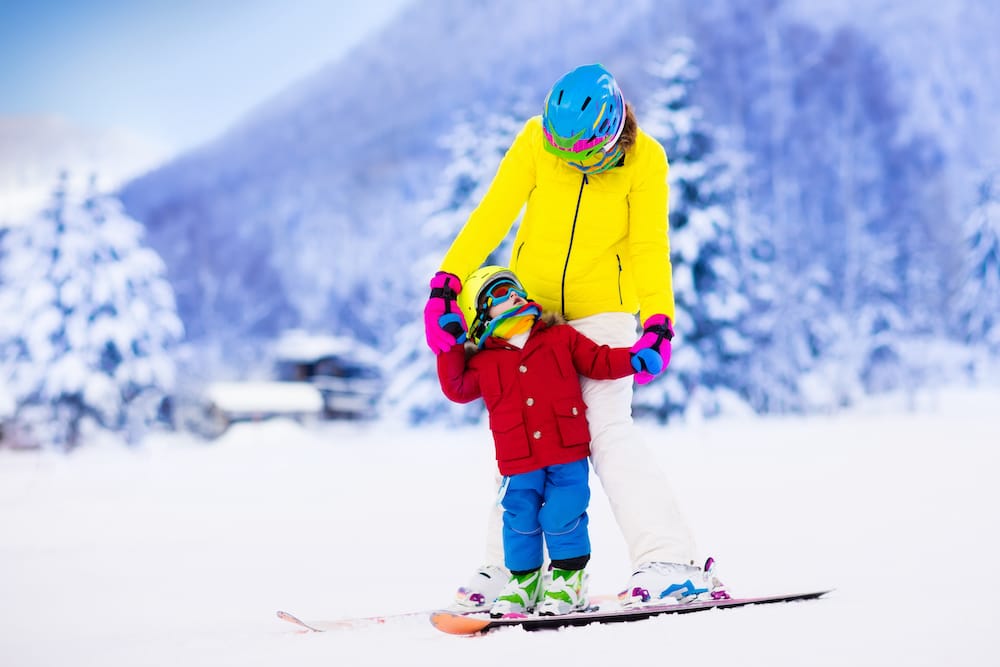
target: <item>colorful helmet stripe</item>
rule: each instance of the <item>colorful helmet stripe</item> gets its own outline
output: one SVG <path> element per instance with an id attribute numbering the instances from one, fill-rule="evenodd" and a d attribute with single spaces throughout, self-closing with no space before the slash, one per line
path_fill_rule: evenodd
<path id="1" fill-rule="evenodd" d="M 624 128 L 626 115 L 622 113 L 613 134 L 601 136 L 592 136 L 588 139 L 579 138 L 584 134 L 584 130 L 573 137 L 564 139 L 554 135 L 551 126 L 543 124 L 543 131 L 548 142 L 547 150 L 565 159 L 577 159 L 589 157 L 599 149 L 607 153 L 613 150 Z"/>
<path id="2" fill-rule="evenodd" d="M 621 160 L 624 152 L 618 146 L 613 148 L 611 153 L 600 153 L 589 160 L 581 162 L 571 160 L 567 160 L 568 164 L 575 169 L 586 174 L 597 174 L 617 166 Z"/>
<path id="3" fill-rule="evenodd" d="M 625 108 L 624 99 L 613 76 L 602 65 L 584 65 L 566 74 L 555 84 L 546 97 L 543 116 L 543 130 L 546 140 L 544 146 L 547 151 L 565 160 L 575 162 L 587 162 L 600 152 L 609 153 L 613 152 L 624 128 L 625 122 Z"/>

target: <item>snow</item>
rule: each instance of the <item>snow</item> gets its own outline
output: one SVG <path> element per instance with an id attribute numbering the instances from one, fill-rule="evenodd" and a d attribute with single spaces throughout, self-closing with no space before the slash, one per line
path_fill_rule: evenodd
<path id="1" fill-rule="evenodd" d="M 331 423 L 308 430 L 289 420 L 235 425 L 212 445 L 171 434 L 154 435 L 140 449 L 82 447 L 71 454 L 0 451 L 0 663 L 7 665 L 296 665 L 506 665 L 528 659 L 538 665 L 610 663 L 627 654 L 629 664 L 766 665 L 980 665 L 994 660 L 1000 549 L 996 528 L 1000 390 L 950 390 L 903 400 L 870 404 L 843 414 L 809 418 L 745 418 L 641 428 L 668 473 L 706 554 L 714 555 L 731 588 L 747 595 L 836 588 L 827 600 L 668 617 L 638 623 L 529 633 L 514 629 L 470 640 L 439 634 L 424 620 L 320 634 L 302 634 L 273 615 L 280 608 L 310 620 L 407 611 L 446 604 L 454 587 L 478 564 L 490 491 L 491 455 L 486 427 L 409 429 L 392 423 Z M 629 572 L 625 550 L 597 482 L 592 503 L 592 591 L 615 592 Z"/>
<path id="2" fill-rule="evenodd" d="M 224 412 L 242 414 L 319 414 L 323 408 L 323 398 L 318 389 L 309 383 L 253 381 L 245 382 L 221 382 L 211 383 L 206 389 L 206 398 Z"/>

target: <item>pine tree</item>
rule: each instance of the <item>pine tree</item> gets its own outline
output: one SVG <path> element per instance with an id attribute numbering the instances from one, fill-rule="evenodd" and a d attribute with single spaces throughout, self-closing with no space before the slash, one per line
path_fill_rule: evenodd
<path id="1" fill-rule="evenodd" d="M 663 144 L 670 163 L 670 239 L 676 309 L 674 358 L 664 379 L 640 389 L 636 396 L 637 412 L 652 411 L 662 419 L 688 405 L 710 415 L 740 402 L 739 395 L 746 395 L 747 387 L 742 372 L 751 348 L 746 326 L 750 307 L 742 262 L 750 257 L 742 245 L 749 240 L 738 235 L 733 214 L 737 186 L 733 164 L 739 162 L 738 156 L 728 154 L 720 147 L 715 130 L 706 122 L 701 108 L 694 103 L 691 94 L 701 74 L 692 59 L 693 44 L 685 39 L 674 42 L 669 58 L 650 67 L 660 84 L 641 115 L 640 126 Z"/>
<path id="2" fill-rule="evenodd" d="M 451 243 L 486 192 L 500 162 L 522 125 L 517 112 L 525 106 L 517 102 L 508 113 L 475 110 L 454 125 L 452 130 L 442 141 L 442 145 L 452 155 L 434 194 L 421 208 L 426 221 L 421 232 L 429 240 L 432 251 L 416 262 L 412 273 L 414 285 L 421 286 L 418 301 L 422 308 L 426 298 L 426 284 L 436 270 Z M 425 342 L 422 316 L 415 316 L 398 332 L 389 365 L 398 369 L 387 392 L 386 402 L 392 410 L 414 423 L 442 417 L 451 422 L 478 421 L 484 409 L 480 401 L 468 405 L 455 405 L 443 396 L 437 379 L 435 355 L 428 350 Z M 485 264 L 505 264 L 510 254 L 509 247 L 512 232 L 498 249 L 488 257 Z"/>
<path id="3" fill-rule="evenodd" d="M 1000 174 L 993 174 L 981 185 L 978 205 L 964 223 L 964 234 L 967 251 L 962 272 L 963 281 L 957 297 L 957 313 L 961 335 L 965 342 L 974 345 L 984 345 L 994 353 L 1000 353 Z"/>
<path id="4" fill-rule="evenodd" d="M 2 238 L 0 273 L 0 339 L 6 384 L 16 400 L 15 421 L 30 430 L 35 441 L 68 449 L 81 444 L 98 431 L 118 433 L 134 443 L 153 422 L 174 381 L 174 366 L 170 351 L 183 334 L 171 288 L 164 277 L 165 267 L 157 254 L 141 245 L 142 226 L 125 215 L 117 201 L 94 191 L 93 183 L 82 202 L 73 199 L 64 176 L 54 193 L 51 206 L 27 224 L 10 229 Z"/>
<path id="5" fill-rule="evenodd" d="M 835 360 L 837 367 L 858 379 L 857 391 L 843 397 L 845 402 L 856 400 L 863 391 L 876 392 L 898 388 L 905 383 L 906 371 L 900 349 L 901 338 L 909 333 L 901 275 L 901 229 L 894 225 L 887 206 L 890 184 L 886 175 L 898 149 L 894 142 L 900 112 L 889 93 L 889 68 L 876 48 L 855 30 L 838 30 L 823 56 L 829 84 L 819 87 L 811 103 L 834 114 L 827 118 L 824 139 L 828 142 L 834 199 L 828 204 L 826 241 L 835 249 L 829 267 L 841 289 L 836 305 L 849 319 L 852 328 L 847 332 L 851 343 L 840 348 L 841 356 Z"/>

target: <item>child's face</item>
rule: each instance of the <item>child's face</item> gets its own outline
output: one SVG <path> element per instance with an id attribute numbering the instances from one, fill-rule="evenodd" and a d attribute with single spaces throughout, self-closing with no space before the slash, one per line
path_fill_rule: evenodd
<path id="1" fill-rule="evenodd" d="M 493 319 L 505 312 L 512 309 L 517 308 L 527 303 L 527 300 L 516 293 L 513 293 L 509 298 L 491 307 L 488 312 L 490 319 Z"/>

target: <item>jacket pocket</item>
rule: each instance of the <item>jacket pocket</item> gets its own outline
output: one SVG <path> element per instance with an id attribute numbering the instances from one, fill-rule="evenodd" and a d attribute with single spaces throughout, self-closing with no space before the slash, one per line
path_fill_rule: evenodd
<path id="1" fill-rule="evenodd" d="M 551 353 L 554 357 L 555 365 L 558 370 L 561 377 L 567 380 L 578 381 L 579 374 L 574 364 L 571 352 L 567 345 L 553 350 Z"/>
<path id="2" fill-rule="evenodd" d="M 531 456 L 531 448 L 527 436 L 522 416 L 519 411 L 504 411 L 490 414 L 490 427 L 494 438 L 496 449 L 496 460 L 501 461 L 509 461 L 521 459 Z"/>
<path id="3" fill-rule="evenodd" d="M 583 444 L 589 444 L 590 436 L 586 415 L 586 407 L 581 397 L 571 399 L 561 399 L 555 403 L 554 408 L 562 446 L 567 447 L 577 446 Z"/>

